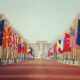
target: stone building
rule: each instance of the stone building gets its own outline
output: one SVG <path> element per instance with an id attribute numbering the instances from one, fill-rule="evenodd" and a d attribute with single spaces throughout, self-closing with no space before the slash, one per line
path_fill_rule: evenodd
<path id="1" fill-rule="evenodd" d="M 53 44 L 46 42 L 48 41 L 38 41 L 34 43 L 32 43 L 30 44 L 34 50 L 35 51 L 34 55 L 35 53 L 35 58 L 40 59 L 47 59 L 48 55 L 48 51 L 50 47 L 51 49 L 52 45 Z"/>

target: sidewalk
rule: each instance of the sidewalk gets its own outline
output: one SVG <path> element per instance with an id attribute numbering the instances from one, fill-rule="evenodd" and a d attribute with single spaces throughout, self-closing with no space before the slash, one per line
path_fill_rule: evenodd
<path id="1" fill-rule="evenodd" d="M 74 61 L 73 63 L 73 60 L 58 60 L 58 62 L 67 64 L 72 65 L 80 66 L 79 65 L 79 61 Z"/>

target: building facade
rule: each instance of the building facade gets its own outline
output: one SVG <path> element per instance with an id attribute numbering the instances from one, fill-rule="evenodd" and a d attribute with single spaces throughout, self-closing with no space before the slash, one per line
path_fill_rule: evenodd
<path id="1" fill-rule="evenodd" d="M 35 52 L 34 51 L 35 57 L 35 58 L 40 59 L 46 59 L 48 56 L 48 51 L 52 46 L 52 44 L 47 42 L 48 41 L 38 41 L 34 43 L 32 43 L 30 44 L 32 48 L 33 48 Z"/>

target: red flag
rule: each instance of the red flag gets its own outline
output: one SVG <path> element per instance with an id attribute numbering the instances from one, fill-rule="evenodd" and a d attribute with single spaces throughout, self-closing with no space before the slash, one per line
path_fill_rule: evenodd
<path id="1" fill-rule="evenodd" d="M 65 32 L 64 44 L 64 51 L 68 51 L 67 52 L 71 51 L 70 42 L 70 34 L 66 33 Z"/>
<path id="2" fill-rule="evenodd" d="M 3 37 L 3 46 L 4 48 L 9 46 L 11 42 L 11 39 L 12 31 L 11 27 L 6 27 L 4 28 Z"/>
<path id="3" fill-rule="evenodd" d="M 18 44 L 18 52 L 21 53 L 21 44 Z"/>
<path id="4" fill-rule="evenodd" d="M 61 53 L 62 53 L 64 52 L 60 49 L 62 48 L 58 48 L 58 52 Z"/>
<path id="5" fill-rule="evenodd" d="M 52 53 L 51 47 L 48 52 L 48 56 L 49 56 L 53 55 L 53 51 Z"/>
<path id="6" fill-rule="evenodd" d="M 21 53 L 24 54 L 25 52 L 25 46 L 24 44 L 21 48 Z"/>

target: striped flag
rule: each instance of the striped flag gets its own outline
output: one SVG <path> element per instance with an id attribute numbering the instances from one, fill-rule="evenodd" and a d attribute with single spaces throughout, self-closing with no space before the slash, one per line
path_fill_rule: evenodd
<path id="1" fill-rule="evenodd" d="M 18 53 L 21 53 L 21 44 L 18 44 Z"/>
<path id="2" fill-rule="evenodd" d="M 27 54 L 31 54 L 31 48 L 28 44 Z"/>
<path id="3" fill-rule="evenodd" d="M 57 43 L 57 52 L 59 53 L 63 53 L 64 43 L 63 45 L 64 41 L 59 39 Z"/>
<path id="4" fill-rule="evenodd" d="M 70 39 L 70 44 L 71 48 L 76 48 L 76 36 L 74 35 L 69 35 L 71 36 Z"/>

